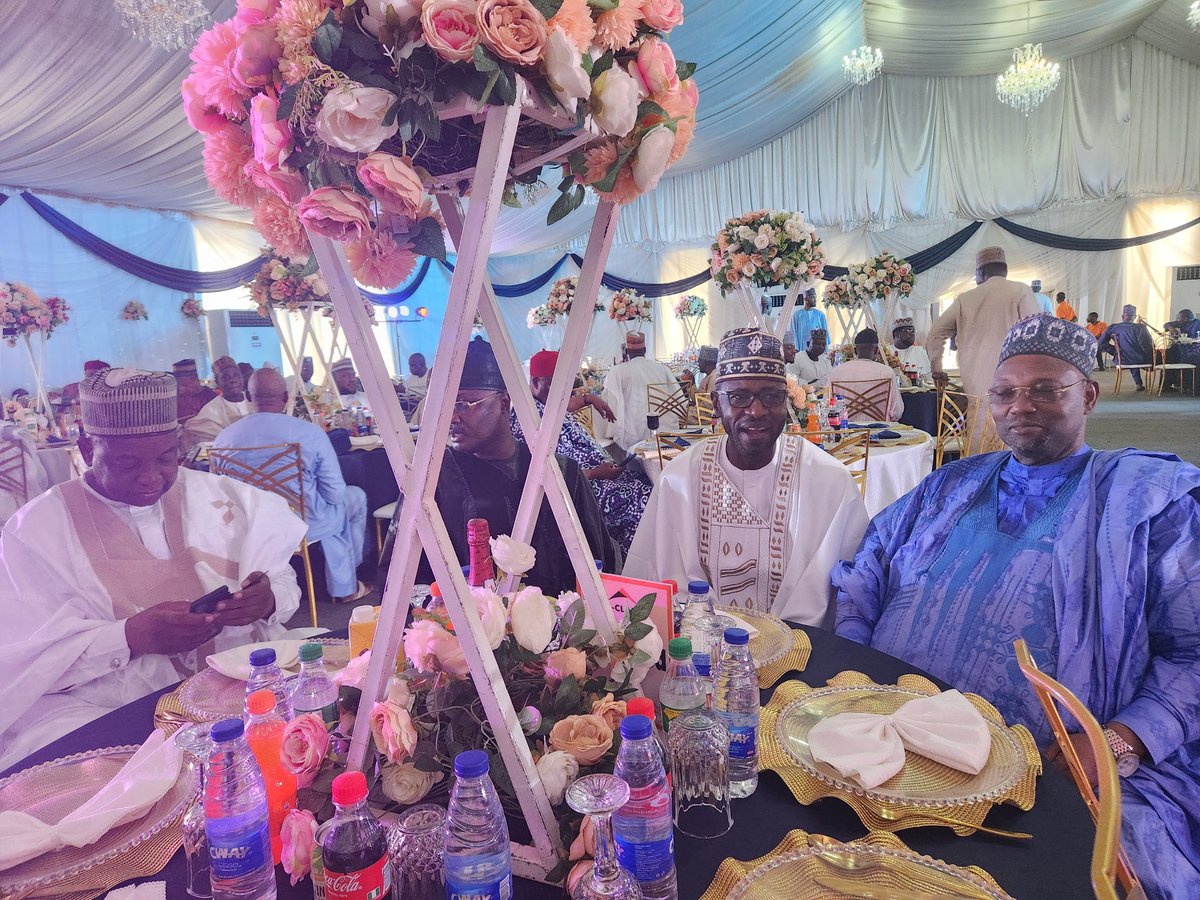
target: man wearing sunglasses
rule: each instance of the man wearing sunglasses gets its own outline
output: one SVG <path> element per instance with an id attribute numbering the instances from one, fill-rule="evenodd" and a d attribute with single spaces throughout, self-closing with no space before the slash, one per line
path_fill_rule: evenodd
<path id="1" fill-rule="evenodd" d="M 773 614 L 809 625 L 829 622 L 831 594 L 829 572 L 837 561 L 850 558 L 866 527 L 868 517 L 860 495 L 844 465 L 809 441 L 782 433 L 787 420 L 787 387 L 781 342 L 770 333 L 753 327 L 729 331 L 720 343 L 713 405 L 726 433 L 700 440 L 665 466 L 634 539 L 623 574 L 685 584 L 691 579 L 704 579 L 714 588 L 722 605 Z"/>
<path id="2" fill-rule="evenodd" d="M 1200 470 L 1172 456 L 1135 450 L 1095 451 L 1083 440 L 1086 423 L 1100 392 L 1092 378 L 1097 341 L 1085 328 L 1042 313 L 1015 323 L 1003 344 L 988 400 L 1000 436 L 1012 450 L 969 457 L 941 468 L 874 519 L 853 562 L 835 567 L 833 579 L 838 589 L 837 633 L 898 656 L 963 690 L 980 694 L 996 705 L 1009 723 L 1028 726 L 1053 763 L 1062 760 L 1038 700 L 1018 669 L 1012 642 L 1024 638 L 1040 668 L 1069 687 L 1103 724 L 1121 776 L 1123 842 L 1150 896 L 1191 897 L 1200 881 L 1200 555 Z M 1072 735 L 1072 743 L 1095 784 L 1095 759 L 1083 735 Z"/>

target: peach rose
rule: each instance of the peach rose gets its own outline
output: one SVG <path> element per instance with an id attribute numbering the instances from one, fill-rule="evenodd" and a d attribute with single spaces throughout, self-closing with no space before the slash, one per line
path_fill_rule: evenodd
<path id="1" fill-rule="evenodd" d="M 307 187 L 302 177 L 293 169 L 284 166 L 268 171 L 258 159 L 250 159 L 243 167 L 244 173 L 254 185 L 273 194 L 281 200 L 289 204 L 297 203 L 305 194 Z"/>
<path id="2" fill-rule="evenodd" d="M 198 86 L 196 77 L 192 75 L 183 81 L 181 87 L 184 110 L 189 123 L 195 130 L 204 133 L 220 130 L 229 124 L 229 120 L 219 113 L 214 107 L 210 106 L 202 95 Z"/>
<path id="3" fill-rule="evenodd" d="M 290 877 L 292 886 L 296 885 L 310 873 L 317 823 L 313 814 L 309 810 L 291 809 L 282 823 L 280 833 L 282 845 L 281 862 L 284 870 Z"/>
<path id="4" fill-rule="evenodd" d="M 480 37 L 487 48 L 501 58 L 518 65 L 532 65 L 539 60 L 548 37 L 548 32 L 545 17 L 527 0 L 481 0 L 475 13 Z"/>
<path id="5" fill-rule="evenodd" d="M 381 143 L 396 134 L 399 126 L 395 119 L 390 125 L 384 125 L 383 120 L 396 99 L 395 95 L 384 89 L 353 84 L 352 86 L 335 89 L 326 95 L 313 124 L 317 136 L 327 144 L 354 153 L 369 153 L 377 149 Z"/>
<path id="6" fill-rule="evenodd" d="M 283 165 L 293 149 L 293 136 L 287 121 L 278 121 L 278 100 L 266 94 L 258 94 L 251 99 L 250 122 L 255 159 L 269 172 Z"/>
<path id="7" fill-rule="evenodd" d="M 574 675 L 577 681 L 582 682 L 586 674 L 586 656 L 583 651 L 577 648 L 565 648 L 551 652 L 547 657 L 545 663 L 545 680 L 550 686 L 555 688 L 559 685 L 569 676 Z"/>
<path id="8" fill-rule="evenodd" d="M 652 95 L 661 94 L 677 89 L 679 85 L 675 56 L 667 43 L 653 36 L 643 41 L 639 49 L 635 65 L 631 67 L 631 74 L 635 73 L 647 93 Z"/>
<path id="9" fill-rule="evenodd" d="M 426 0 L 421 12 L 420 21 L 426 43 L 441 58 L 451 62 L 460 62 L 470 60 L 479 41 L 479 28 L 476 18 L 476 0 Z"/>
<path id="10" fill-rule="evenodd" d="M 310 786 L 324 761 L 330 740 L 329 733 L 321 716 L 315 713 L 304 713 L 289 721 L 284 729 L 281 750 L 281 760 L 290 773 L 296 777 L 298 787 L 305 788 Z"/>
<path id="11" fill-rule="evenodd" d="M 580 831 L 570 846 L 569 851 L 569 860 L 573 862 L 588 857 L 594 857 L 596 853 L 595 833 L 592 816 L 587 816 L 582 821 Z"/>
<path id="12" fill-rule="evenodd" d="M 384 209 L 414 218 L 419 214 L 424 198 L 423 185 L 408 159 L 377 151 L 367 155 L 357 166 L 357 174 L 364 187 L 378 200 Z"/>
<path id="13" fill-rule="evenodd" d="M 468 674 L 469 669 L 458 638 L 437 623 L 427 619 L 415 622 L 404 634 L 403 644 L 406 657 L 418 671 L 428 674 L 442 672 L 461 677 Z"/>
<path id="14" fill-rule="evenodd" d="M 368 719 L 377 750 L 391 762 L 397 764 L 402 763 L 414 753 L 418 739 L 417 730 L 407 709 L 388 700 L 375 703 Z"/>
<path id="15" fill-rule="evenodd" d="M 431 788 L 443 779 L 444 775 L 440 772 L 426 772 L 419 770 L 411 763 L 384 766 L 381 773 L 382 790 L 385 795 L 394 802 L 406 805 L 417 803 L 426 796 Z"/>
<path id="16" fill-rule="evenodd" d="M 596 764 L 612 747 L 614 731 L 601 716 L 589 714 L 569 716 L 557 722 L 550 732 L 549 743 L 554 750 L 561 750 L 572 755 L 581 766 Z"/>
<path id="17" fill-rule="evenodd" d="M 626 700 L 615 700 L 613 693 L 608 693 L 603 697 L 596 700 L 592 706 L 591 713 L 604 719 L 609 726 L 615 732 L 619 727 L 626 714 Z"/>
<path id="18" fill-rule="evenodd" d="M 301 200 L 297 208 L 300 221 L 313 232 L 341 241 L 356 239 L 371 231 L 372 223 L 371 208 L 366 198 L 347 190 L 334 187 L 322 187 L 314 190 Z"/>
<path id="19" fill-rule="evenodd" d="M 683 22 L 683 7 L 682 0 L 642 0 L 642 18 L 650 27 L 665 33 Z"/>

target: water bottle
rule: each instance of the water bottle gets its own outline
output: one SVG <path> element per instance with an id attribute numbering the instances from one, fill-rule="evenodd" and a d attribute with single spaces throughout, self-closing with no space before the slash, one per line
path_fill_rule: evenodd
<path id="1" fill-rule="evenodd" d="M 325 900 L 386 900 L 391 897 L 391 866 L 384 829 L 367 807 L 368 786 L 365 777 L 361 771 L 349 771 L 338 775 L 333 781 L 332 796 L 336 814 L 320 831 L 320 841 L 325 877 Z"/>
<path id="2" fill-rule="evenodd" d="M 704 708 L 706 704 L 706 693 L 703 682 L 692 663 L 692 642 L 688 637 L 673 638 L 668 644 L 669 660 L 667 674 L 662 680 L 659 691 L 659 700 L 662 706 L 667 729 L 670 730 L 672 720 L 685 711 L 697 708 Z"/>
<path id="3" fill-rule="evenodd" d="M 626 702 L 626 715 L 642 715 L 649 719 L 652 725 L 652 733 L 661 753 L 669 785 L 671 781 L 671 770 L 669 750 L 669 746 L 657 715 L 654 701 L 645 697 L 633 697 Z"/>
<path id="4" fill-rule="evenodd" d="M 316 643 L 306 643 L 301 646 L 299 653 L 301 668 L 291 697 L 294 714 L 299 715 L 312 712 L 318 714 L 330 729 L 338 723 L 338 713 L 337 709 L 338 689 L 324 666 L 322 645 Z"/>
<path id="5" fill-rule="evenodd" d="M 246 698 L 258 690 L 269 690 L 276 696 L 275 711 L 286 721 L 293 717 L 291 695 L 283 674 L 276 661 L 276 651 L 272 648 L 259 648 L 251 652 L 249 659 L 251 670 L 246 685 Z"/>
<path id="6" fill-rule="evenodd" d="M 444 847 L 445 882 L 448 900 L 510 900 L 513 890 L 511 855 L 507 825 L 497 792 L 489 776 L 488 755 L 480 749 L 458 753 L 454 765 L 456 779 L 448 806 Z"/>
<path id="7" fill-rule="evenodd" d="M 730 734 L 729 767 L 731 796 L 738 798 L 750 796 L 756 789 L 758 781 L 757 748 L 757 731 L 759 722 L 760 700 L 757 671 L 749 650 L 747 630 L 740 628 L 729 628 L 725 632 L 721 656 L 715 676 L 714 709 L 725 724 Z"/>
<path id="8" fill-rule="evenodd" d="M 630 800 L 613 814 L 613 827 L 620 865 L 637 878 L 644 900 L 677 900 L 678 894 L 673 843 L 673 818 L 671 796 L 661 754 L 653 737 L 650 719 L 640 715 L 627 715 L 621 722 L 622 741 L 613 773 L 626 782 L 630 789 Z"/>
<path id="9" fill-rule="evenodd" d="M 214 900 L 276 900 L 276 886 L 269 833 L 269 818 L 266 792 L 260 770 L 243 736 L 244 723 L 239 719 L 225 719 L 211 726 L 210 736 L 214 746 L 207 765 L 204 792 L 205 829 L 211 862 L 211 884 Z"/>
<path id="10" fill-rule="evenodd" d="M 693 637 L 691 631 L 695 621 L 707 615 L 712 615 L 715 611 L 709 585 L 705 580 L 691 580 L 688 584 L 688 590 L 683 608 L 675 614 L 675 632 L 677 636 Z"/>

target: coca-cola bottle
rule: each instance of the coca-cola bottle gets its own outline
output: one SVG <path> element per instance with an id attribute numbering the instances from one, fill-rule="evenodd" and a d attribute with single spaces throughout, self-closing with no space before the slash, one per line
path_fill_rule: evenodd
<path id="1" fill-rule="evenodd" d="M 391 876 L 385 831 L 367 807 L 367 782 L 362 772 L 350 771 L 338 775 L 333 781 L 332 796 L 336 809 L 334 817 L 323 827 L 320 838 L 325 877 L 325 900 L 387 900 L 392 897 Z"/>
<path id="2" fill-rule="evenodd" d="M 494 566 L 490 546 L 490 526 L 485 518 L 473 518 L 467 522 L 467 535 L 469 550 L 469 566 L 468 583 L 472 586 L 484 586 L 495 581 Z"/>

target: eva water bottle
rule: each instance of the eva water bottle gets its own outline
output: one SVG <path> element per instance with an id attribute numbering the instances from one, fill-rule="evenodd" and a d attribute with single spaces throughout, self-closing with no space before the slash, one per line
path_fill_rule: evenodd
<path id="1" fill-rule="evenodd" d="M 730 734 L 729 767 L 731 797 L 738 798 L 751 796 L 758 784 L 757 737 L 760 709 L 760 695 L 756 668 L 749 650 L 747 630 L 740 628 L 728 628 L 725 633 L 720 659 L 714 678 L 714 710 L 725 724 Z"/>
<path id="2" fill-rule="evenodd" d="M 444 846 L 445 884 L 448 900 L 509 900 L 513 895 L 511 852 L 507 825 L 497 792 L 489 776 L 488 755 L 480 749 L 458 753 L 454 765 L 456 779 L 448 805 Z"/>
<path id="3" fill-rule="evenodd" d="M 613 814 L 613 827 L 620 865 L 637 878 L 644 900 L 677 900 L 678 893 L 674 855 L 672 802 L 661 753 L 653 736 L 650 720 L 643 715 L 627 715 L 621 722 L 622 742 L 613 773 L 626 782 L 630 789 L 630 800 Z"/>
<path id="4" fill-rule="evenodd" d="M 276 652 L 273 648 L 266 647 L 251 651 L 249 659 L 251 670 L 246 683 L 246 699 L 257 690 L 270 689 L 276 697 L 275 711 L 286 721 L 292 719 L 291 692 L 287 684 L 286 679 L 277 663 Z"/>
<path id="5" fill-rule="evenodd" d="M 243 736 L 244 725 L 241 719 L 226 719 L 214 724 L 209 734 L 214 745 L 207 765 L 204 792 L 205 830 L 208 842 L 211 865 L 211 884 L 214 900 L 276 900 L 275 870 L 272 863 L 267 798 L 262 776 L 254 757 Z"/>

